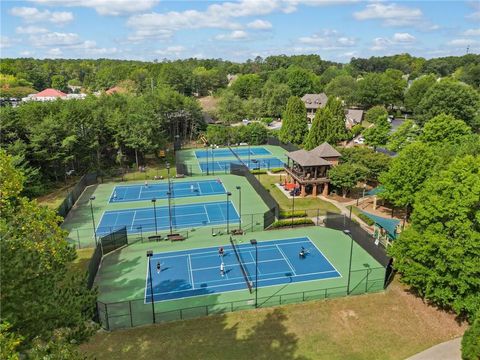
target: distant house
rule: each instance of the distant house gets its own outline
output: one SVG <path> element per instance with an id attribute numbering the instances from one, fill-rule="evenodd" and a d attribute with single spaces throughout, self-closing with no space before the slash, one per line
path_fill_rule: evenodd
<path id="1" fill-rule="evenodd" d="M 22 98 L 22 102 L 31 101 L 38 101 L 42 102 L 49 101 L 54 101 L 58 99 L 66 100 L 77 99 L 84 99 L 87 95 L 82 93 L 78 94 L 66 94 L 59 90 L 48 88 L 36 94 L 31 94 L 26 97 Z"/>
<path id="2" fill-rule="evenodd" d="M 361 123 L 363 121 L 364 111 L 360 109 L 348 109 L 346 110 L 345 119 L 345 124 L 348 129 L 350 129 L 354 126 Z"/>
<path id="3" fill-rule="evenodd" d="M 326 105 L 328 98 L 326 94 L 325 93 L 321 93 L 319 94 L 306 94 L 301 98 L 305 105 L 307 110 L 307 117 L 312 121 L 318 108 L 322 108 Z"/>
<path id="4" fill-rule="evenodd" d="M 121 94 L 127 93 L 127 90 L 125 88 L 117 86 L 114 86 L 104 92 L 108 95 L 111 95 L 116 93 Z"/>
<path id="5" fill-rule="evenodd" d="M 66 94 L 61 91 L 54 89 L 50 88 L 48 88 L 36 94 L 31 94 L 24 98 L 22 98 L 22 101 L 39 101 L 43 102 L 46 101 L 53 101 L 59 99 L 65 99 L 67 98 L 67 94 Z"/>

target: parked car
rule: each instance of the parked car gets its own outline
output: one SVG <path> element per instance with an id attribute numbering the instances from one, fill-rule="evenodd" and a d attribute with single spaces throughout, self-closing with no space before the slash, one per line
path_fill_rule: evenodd
<path id="1" fill-rule="evenodd" d="M 354 140 L 354 144 L 364 144 L 365 141 L 364 137 L 359 137 Z"/>

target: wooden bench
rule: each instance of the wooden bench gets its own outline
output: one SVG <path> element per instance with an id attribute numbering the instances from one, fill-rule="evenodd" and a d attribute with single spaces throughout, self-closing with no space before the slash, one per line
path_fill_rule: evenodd
<path id="1" fill-rule="evenodd" d="M 150 235 L 152 236 L 148 236 L 148 240 L 151 241 L 159 241 L 163 240 L 163 237 L 160 235 Z"/>
<path id="2" fill-rule="evenodd" d="M 181 241 L 185 240 L 185 237 L 179 234 L 171 234 L 167 235 L 167 238 L 172 241 Z"/>

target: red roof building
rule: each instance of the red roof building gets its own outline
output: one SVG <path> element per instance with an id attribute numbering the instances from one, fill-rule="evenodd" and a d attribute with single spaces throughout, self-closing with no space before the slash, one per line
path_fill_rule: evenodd
<path id="1" fill-rule="evenodd" d="M 36 94 L 32 95 L 32 97 L 38 100 L 52 100 L 58 98 L 64 98 L 68 95 L 58 90 L 50 88 L 48 88 Z"/>

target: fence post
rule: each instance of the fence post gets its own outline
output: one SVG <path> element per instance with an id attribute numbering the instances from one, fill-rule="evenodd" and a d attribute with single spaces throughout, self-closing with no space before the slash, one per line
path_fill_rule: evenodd
<path id="1" fill-rule="evenodd" d="M 132 310 L 131 299 L 129 302 L 129 309 L 130 319 L 131 327 L 133 327 L 133 323 Z"/>
<path id="2" fill-rule="evenodd" d="M 231 312 L 233 312 L 234 311 L 233 306 L 233 302 L 229 303 L 231 304 Z"/>
<path id="3" fill-rule="evenodd" d="M 80 241 L 79 230 L 77 229 L 76 231 L 77 233 L 78 247 L 80 250 L 81 246 Z"/>
<path id="4" fill-rule="evenodd" d="M 320 210 L 321 209 L 317 208 L 317 213 L 316 224 L 318 227 L 319 223 L 319 218 Z"/>
<path id="5" fill-rule="evenodd" d="M 205 308 L 206 312 L 205 312 L 207 316 L 209 315 L 208 310 L 208 305 L 206 305 Z"/>
<path id="6" fill-rule="evenodd" d="M 179 312 L 180 314 L 180 319 L 183 320 L 183 313 L 181 308 Z"/>
<path id="7" fill-rule="evenodd" d="M 324 299 L 328 298 L 327 297 L 327 288 L 325 288 L 324 295 Z"/>
<path id="8" fill-rule="evenodd" d="M 110 330 L 109 322 L 108 311 L 108 307 L 107 303 L 103 304 L 105 305 L 105 317 L 107 330 Z"/>

